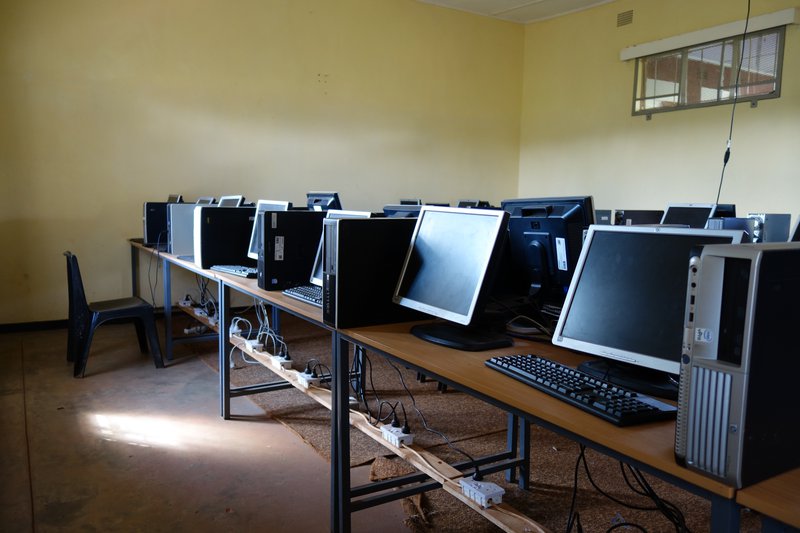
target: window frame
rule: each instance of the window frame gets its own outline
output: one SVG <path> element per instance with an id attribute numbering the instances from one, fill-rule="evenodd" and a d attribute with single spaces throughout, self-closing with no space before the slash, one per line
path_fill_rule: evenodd
<path id="1" fill-rule="evenodd" d="M 633 116 L 651 116 L 651 114 L 731 104 L 735 102 L 749 101 L 754 108 L 759 100 L 779 98 L 781 94 L 783 62 L 786 32 L 786 25 L 780 25 L 747 33 L 746 35 L 735 35 L 642 56 L 635 58 L 632 106 L 631 111 Z M 743 39 L 749 39 L 764 34 L 776 34 L 778 39 L 776 47 L 775 89 L 767 94 L 744 96 L 740 94 L 734 99 L 733 95 L 727 98 L 711 100 L 704 102 L 686 103 L 689 56 L 691 52 L 713 45 L 718 45 L 724 50 L 728 42 L 732 48 L 732 55 L 738 71 L 741 55 L 741 50 Z M 647 60 L 679 54 L 679 61 L 680 79 L 675 83 L 679 86 L 677 93 L 670 93 L 679 100 L 674 106 L 669 106 L 637 109 L 637 104 L 652 100 L 658 96 L 640 95 L 639 90 L 644 70 L 643 66 Z M 717 89 L 718 93 L 727 88 L 720 83 Z M 735 85 L 730 85 L 726 87 L 733 93 Z M 720 76 L 724 76 L 724 68 L 720 68 Z M 725 65 L 724 58 L 721 58 L 721 65 Z M 739 82 L 739 88 L 746 86 Z"/>

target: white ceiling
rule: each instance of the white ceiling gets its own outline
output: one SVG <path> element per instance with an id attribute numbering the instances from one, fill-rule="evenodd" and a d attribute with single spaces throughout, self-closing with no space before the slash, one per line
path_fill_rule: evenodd
<path id="1" fill-rule="evenodd" d="M 539 21 L 582 10 L 609 2 L 614 0 L 417 0 L 422 2 L 496 18 L 513 22 L 524 23 Z"/>

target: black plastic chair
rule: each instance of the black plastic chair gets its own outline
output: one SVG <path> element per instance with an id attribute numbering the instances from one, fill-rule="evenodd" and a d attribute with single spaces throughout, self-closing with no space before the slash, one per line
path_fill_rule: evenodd
<path id="1" fill-rule="evenodd" d="M 71 251 L 66 251 L 69 303 L 69 317 L 67 351 L 67 360 L 74 363 L 74 377 L 84 376 L 94 331 L 98 326 L 110 320 L 121 319 L 132 319 L 135 323 L 139 346 L 142 353 L 148 352 L 148 343 L 156 368 L 164 368 L 155 322 L 154 309 L 150 304 L 138 297 L 132 297 L 88 303 L 86 297 L 77 258 Z"/>

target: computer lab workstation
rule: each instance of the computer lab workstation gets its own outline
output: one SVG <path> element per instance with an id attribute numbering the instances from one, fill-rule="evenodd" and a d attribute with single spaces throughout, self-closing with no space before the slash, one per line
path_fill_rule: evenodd
<path id="1" fill-rule="evenodd" d="M 499 205 L 467 200 L 455 207 L 409 202 L 387 205 L 375 211 L 345 211 L 337 193 L 311 191 L 304 206 L 270 199 L 248 204 L 242 197 L 145 203 L 143 240 L 131 239 L 134 293 L 139 262 L 160 259 L 163 265 L 167 359 L 174 343 L 171 331 L 171 266 L 186 269 L 218 285 L 213 307 L 185 300 L 178 306 L 219 332 L 220 415 L 230 418 L 230 398 L 295 386 L 331 409 L 331 530 L 349 531 L 351 513 L 396 498 L 441 487 L 505 530 L 537 530 L 538 525 L 503 503 L 503 488 L 482 479 L 483 473 L 506 471 L 506 479 L 528 489 L 530 474 L 530 423 L 545 427 L 710 500 L 712 531 L 732 531 L 738 528 L 740 503 L 765 513 L 764 528 L 798 524 L 790 504 L 800 482 L 797 433 L 784 423 L 791 415 L 784 401 L 799 365 L 787 350 L 799 314 L 792 304 L 800 294 L 798 228 L 789 229 L 789 215 L 756 213 L 737 217 L 734 205 L 674 203 L 657 214 L 637 209 L 610 213 L 595 207 L 591 196 L 506 199 Z M 447 466 L 414 443 L 414 428 L 379 420 L 366 390 L 362 359 L 370 352 L 502 409 L 508 417 L 506 452 Z M 365 486 L 350 486 L 350 427 L 359 429 L 414 466 L 416 474 Z M 289 313 L 331 332 L 331 369 L 295 368 L 280 342 L 280 313 Z M 284 380 L 261 386 L 230 388 L 230 344 L 238 346 Z M 272 308 L 269 330 L 232 328 L 231 291 L 245 294 Z M 780 493 L 789 507 L 775 506 L 775 487 L 791 489 Z"/>

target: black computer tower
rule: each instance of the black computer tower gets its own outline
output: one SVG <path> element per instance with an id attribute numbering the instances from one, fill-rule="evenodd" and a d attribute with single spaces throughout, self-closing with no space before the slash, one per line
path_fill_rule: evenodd
<path id="1" fill-rule="evenodd" d="M 708 245 L 690 260 L 686 310 L 686 328 L 681 365 L 678 412 L 675 440 L 675 454 L 678 462 L 733 486 L 740 488 L 800 466 L 800 434 L 796 427 L 795 397 L 800 366 L 796 330 L 800 320 L 800 243 L 775 244 Z"/>
<path id="2" fill-rule="evenodd" d="M 328 219 L 324 221 L 323 290 L 323 321 L 328 325 L 338 328 L 346 328 L 423 319 L 425 315 L 393 303 L 392 298 L 416 223 L 416 219 L 404 218 L 370 218 L 366 219 Z"/>
<path id="3" fill-rule="evenodd" d="M 145 202 L 143 205 L 143 245 L 150 247 L 160 247 L 165 251 L 169 240 L 168 235 L 167 210 L 168 202 Z"/>
<path id="4" fill-rule="evenodd" d="M 268 211 L 258 215 L 257 239 L 258 247 L 258 287 L 267 290 L 281 290 L 309 282 L 322 233 L 322 222 L 327 213 L 320 211 L 290 210 L 292 211 Z"/>
<path id="5" fill-rule="evenodd" d="M 201 268 L 207 269 L 214 265 L 230 265 L 255 266 L 255 261 L 249 258 L 247 254 L 255 215 L 255 207 L 234 207 L 200 206 L 194 210 L 194 262 Z"/>

